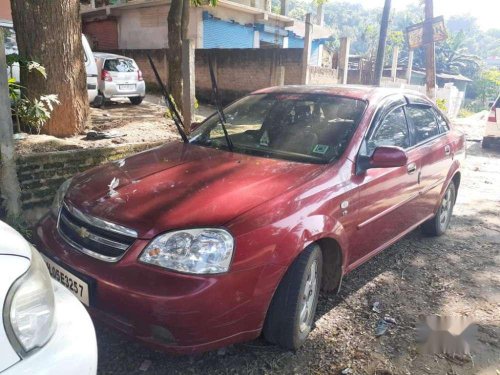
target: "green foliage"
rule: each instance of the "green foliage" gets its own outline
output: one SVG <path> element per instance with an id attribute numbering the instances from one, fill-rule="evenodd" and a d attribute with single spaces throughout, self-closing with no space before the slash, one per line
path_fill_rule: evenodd
<path id="1" fill-rule="evenodd" d="M 500 92 L 500 70 L 496 69 L 491 69 L 489 70 L 483 71 L 479 78 L 480 79 L 475 80 L 472 86 L 472 88 L 482 104 L 486 105 L 488 100 L 492 100 L 496 98 Z"/>
<path id="2" fill-rule="evenodd" d="M 471 116 L 476 113 L 465 108 L 461 108 L 459 111 L 458 116 L 460 118 L 466 118 Z"/>
<path id="3" fill-rule="evenodd" d="M 30 99 L 25 97 L 18 100 L 15 107 L 16 115 L 22 123 L 28 126 L 32 132 L 40 133 L 41 129 L 50 118 L 53 107 L 56 104 L 60 104 L 56 94 L 49 95 L 43 95 L 38 99 Z"/>
<path id="4" fill-rule="evenodd" d="M 20 132 L 21 124 L 25 126 L 32 132 L 39 134 L 41 129 L 50 118 L 54 105 L 60 104 L 56 94 L 43 95 L 38 98 L 31 99 L 23 93 L 25 88 L 18 83 L 14 78 L 9 78 L 8 82 L 9 88 L 9 94 L 11 101 L 13 114 L 16 120 L 18 130 Z M 19 64 L 20 69 L 24 69 L 30 73 L 34 72 L 39 74 L 46 80 L 47 76 L 45 68 L 37 62 L 25 60 L 16 54 L 11 54 L 6 57 L 8 67 L 11 68 L 15 63 Z"/>
<path id="5" fill-rule="evenodd" d="M 32 231 L 28 224 L 26 222 L 23 217 L 19 216 L 15 216 L 9 215 L 5 218 L 6 223 L 20 233 L 23 237 L 29 241 L 32 239 Z"/>
<path id="6" fill-rule="evenodd" d="M 439 99 L 436 99 L 436 104 L 439 109 L 443 112 L 446 113 L 447 111 L 446 100 L 441 98 L 437 98 Z"/>
<path id="7" fill-rule="evenodd" d="M 447 40 L 442 42 L 436 50 L 436 69 L 439 71 L 443 71 L 458 74 L 462 74 L 472 78 L 478 75 L 482 62 L 480 57 L 469 53 L 466 44 L 465 32 L 461 31 L 457 33 L 450 32 Z"/>

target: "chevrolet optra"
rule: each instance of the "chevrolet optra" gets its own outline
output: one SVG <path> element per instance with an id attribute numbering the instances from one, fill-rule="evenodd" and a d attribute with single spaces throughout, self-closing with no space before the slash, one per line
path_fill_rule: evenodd
<path id="1" fill-rule="evenodd" d="M 269 341 L 291 349 L 300 348 L 311 331 L 320 290 L 335 292 L 340 286 L 343 276 L 419 226 L 429 235 L 442 235 L 448 227 L 461 179 L 460 166 L 464 153 L 464 137 L 452 129 L 448 120 L 426 97 L 415 92 L 366 87 L 341 87 L 285 86 L 257 91 L 235 102 L 197 126 L 185 142 L 174 142 L 79 174 L 62 185 L 57 194 L 51 212 L 42 219 L 36 231 L 36 242 L 51 266 L 70 278 L 69 288 L 86 305 L 92 316 L 154 347 L 175 353 L 190 353 L 208 350 L 255 338 L 262 334 Z"/>

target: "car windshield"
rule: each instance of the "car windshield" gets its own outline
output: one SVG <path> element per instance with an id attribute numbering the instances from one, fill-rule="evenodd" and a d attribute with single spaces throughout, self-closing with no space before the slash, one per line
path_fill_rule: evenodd
<path id="1" fill-rule="evenodd" d="M 233 144 L 233 151 L 268 157 L 313 163 L 328 163 L 337 159 L 346 148 L 360 120 L 366 106 L 364 101 L 343 97 L 324 94 L 293 94 L 276 93 L 272 94 L 257 94 L 246 96 L 224 109 L 227 131 Z M 227 149 L 227 143 L 218 116 L 215 114 L 210 117 L 192 133 L 190 143 L 216 148 Z"/>
<path id="2" fill-rule="evenodd" d="M 117 58 L 115 59 L 108 59 L 106 60 L 104 65 L 104 69 L 108 71 L 119 72 L 133 72 L 136 70 L 135 65 L 133 61 L 129 59 L 125 59 Z"/>

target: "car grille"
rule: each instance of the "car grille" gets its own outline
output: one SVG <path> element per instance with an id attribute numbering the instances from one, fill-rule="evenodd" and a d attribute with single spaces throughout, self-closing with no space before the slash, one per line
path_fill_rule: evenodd
<path id="1" fill-rule="evenodd" d="M 137 237 L 137 233 L 131 229 L 87 215 L 73 207 L 63 204 L 59 215 L 58 224 L 58 229 L 61 236 L 67 243 L 81 252 L 98 259 L 109 262 L 115 262 L 119 260 L 133 243 Z"/>

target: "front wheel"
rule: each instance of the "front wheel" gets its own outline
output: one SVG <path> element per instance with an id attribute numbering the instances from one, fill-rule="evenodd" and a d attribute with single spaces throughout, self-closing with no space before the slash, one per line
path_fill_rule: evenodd
<path id="1" fill-rule="evenodd" d="M 456 196 L 456 188 L 453 182 L 451 182 L 448 187 L 441 201 L 437 214 L 431 219 L 427 221 L 422 225 L 422 229 L 425 234 L 432 236 L 439 236 L 444 234 L 449 225 L 452 214 Z"/>
<path id="2" fill-rule="evenodd" d="M 288 349 L 296 350 L 305 342 L 312 328 L 318 300 L 322 273 L 322 253 L 319 245 L 313 244 L 305 249 L 290 266 L 276 291 L 269 308 L 263 330 L 263 334 L 266 340 Z"/>
<path id="3" fill-rule="evenodd" d="M 143 97 L 129 97 L 130 102 L 134 105 L 138 105 L 142 103 L 143 99 Z"/>

